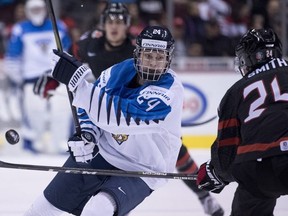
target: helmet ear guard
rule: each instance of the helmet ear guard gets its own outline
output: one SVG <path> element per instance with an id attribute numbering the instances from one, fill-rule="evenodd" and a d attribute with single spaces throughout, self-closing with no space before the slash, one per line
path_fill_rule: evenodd
<path id="1" fill-rule="evenodd" d="M 235 49 L 236 58 L 235 59 L 235 69 L 240 72 L 243 76 L 251 72 L 255 69 L 275 58 L 282 58 L 282 45 L 276 33 L 271 29 L 251 29 L 243 36 L 238 44 Z"/>

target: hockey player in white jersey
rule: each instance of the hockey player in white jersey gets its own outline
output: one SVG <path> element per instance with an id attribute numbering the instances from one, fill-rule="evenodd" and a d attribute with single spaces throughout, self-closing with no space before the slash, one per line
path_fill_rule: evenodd
<path id="1" fill-rule="evenodd" d="M 51 50 L 56 47 L 52 25 L 51 21 L 47 17 L 46 5 L 44 0 L 28 0 L 25 4 L 25 13 L 28 19 L 15 24 L 12 30 L 12 34 L 7 46 L 7 50 L 5 58 L 5 71 L 9 80 L 11 81 L 12 85 L 17 86 L 23 94 L 21 96 L 21 105 L 23 118 L 22 123 L 22 137 L 24 149 L 34 152 L 38 152 L 34 145 L 40 143 L 48 124 L 52 132 L 52 137 L 51 145 L 59 146 L 61 139 L 64 143 L 63 146 L 65 146 L 65 141 L 69 135 L 69 124 L 71 120 L 71 113 L 68 99 L 58 95 L 52 98 L 48 101 L 33 94 L 33 84 L 46 70 L 51 69 Z M 64 23 L 58 21 L 58 27 L 64 50 L 71 46 L 71 41 Z M 56 90 L 66 94 L 66 89 L 63 84 Z"/>
<path id="2" fill-rule="evenodd" d="M 88 82 L 83 78 L 92 71 L 73 57 L 63 52 L 55 51 L 58 58 L 57 63 L 53 70 L 52 75 L 58 81 L 65 84 L 74 95 L 73 105 L 78 107 L 78 114 L 82 131 L 81 135 L 74 135 L 68 142 L 70 156 L 64 165 L 66 167 L 81 167 L 116 170 L 158 172 L 174 172 L 177 158 L 181 144 L 181 122 L 183 102 L 183 87 L 177 75 L 169 68 L 171 62 L 174 46 L 174 40 L 170 32 L 167 28 L 155 26 L 147 26 L 136 39 L 136 48 L 134 52 L 134 59 L 129 59 L 115 65 L 104 71 L 94 84 Z M 100 216 L 125 215 L 138 205 L 155 190 L 166 183 L 167 179 L 155 178 L 130 178 L 126 177 L 77 175 L 58 173 L 44 191 L 43 195 L 39 197 L 25 214 L 25 216 L 46 215 L 56 216 L 66 212 L 76 215 L 89 216 Z"/>

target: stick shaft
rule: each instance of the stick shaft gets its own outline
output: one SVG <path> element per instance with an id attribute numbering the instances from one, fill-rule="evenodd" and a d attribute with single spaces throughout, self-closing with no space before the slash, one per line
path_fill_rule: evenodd
<path id="1" fill-rule="evenodd" d="M 161 178 L 170 179 L 187 180 L 191 180 L 195 181 L 197 179 L 197 175 L 191 174 L 166 173 L 158 172 L 133 171 L 111 170 L 94 169 L 84 168 L 71 168 L 65 167 L 51 166 L 37 165 L 23 164 L 9 163 L 2 161 L 0 161 L 0 168 L 18 169 L 23 170 L 41 171 L 58 172 L 70 174 L 74 174 L 95 175 L 113 176 L 132 177 L 138 177 Z"/>
<path id="2" fill-rule="evenodd" d="M 55 15 L 53 7 L 51 0 L 46 0 L 47 8 L 48 8 L 48 12 L 52 25 L 57 48 L 59 51 L 63 51 L 63 49 L 58 29 Z M 81 133 L 81 129 L 80 124 L 78 119 L 77 114 L 76 108 L 72 105 L 73 98 L 73 94 L 68 90 L 68 87 L 66 87 L 69 99 L 71 109 L 74 123 L 75 129 L 77 134 L 79 134 Z"/>

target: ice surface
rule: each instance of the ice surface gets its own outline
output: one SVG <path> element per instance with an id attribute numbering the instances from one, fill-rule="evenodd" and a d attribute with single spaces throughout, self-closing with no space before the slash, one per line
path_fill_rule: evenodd
<path id="1" fill-rule="evenodd" d="M 0 216 L 21 216 L 34 200 L 42 191 L 56 173 L 52 172 L 19 170 L 6 169 L 0 168 L 0 174 L 1 178 L 0 183 Z M 185 184 L 180 180 L 170 180 L 170 182 L 165 186 L 156 191 L 128 215 L 130 216 L 201 216 L 207 215 L 203 212 L 202 207 L 195 194 L 187 188 Z M 29 164 L 54 165 L 61 166 L 65 160 L 66 156 L 45 155 L 37 156 L 25 153 L 21 151 L 19 146 L 6 146 L 5 149 L 0 150 L 0 159 L 7 162 L 11 162 Z M 219 202 L 225 210 L 225 216 L 229 214 L 234 191 L 236 187 L 236 183 L 228 185 L 220 194 L 212 194 Z M 287 197 L 282 197 L 278 200 L 275 212 L 275 216 L 287 216 L 288 212 Z M 206 161 L 209 157 L 209 151 L 206 149 L 189 150 L 190 152 L 198 164 Z"/>

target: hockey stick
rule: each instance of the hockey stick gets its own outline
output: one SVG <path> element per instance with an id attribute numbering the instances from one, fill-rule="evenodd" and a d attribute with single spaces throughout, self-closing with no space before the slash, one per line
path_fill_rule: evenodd
<path id="1" fill-rule="evenodd" d="M 51 21 L 52 25 L 57 48 L 59 51 L 63 51 L 61 40 L 60 38 L 58 29 L 55 15 L 53 7 L 51 0 L 46 0 L 48 11 Z M 81 133 L 81 129 L 79 121 L 77 115 L 76 109 L 72 104 L 73 98 L 73 94 L 69 91 L 67 85 L 66 87 L 69 99 L 71 109 L 74 123 L 75 129 L 77 134 L 79 134 Z"/>
<path id="2" fill-rule="evenodd" d="M 189 127 L 198 126 L 209 123 L 210 122 L 217 118 L 217 116 L 213 116 L 213 117 L 209 119 L 202 122 L 195 122 L 197 123 L 189 122 L 182 122 L 181 125 L 183 127 Z"/>
<path id="3" fill-rule="evenodd" d="M 172 179 L 187 180 L 191 180 L 195 181 L 197 179 L 197 175 L 191 174 L 166 173 L 158 172 L 133 171 L 111 170 L 94 169 L 84 168 L 73 168 L 63 167 L 53 166 L 35 165 L 25 164 L 9 163 L 2 161 L 0 161 L 0 168 L 18 169 L 22 170 L 45 171 L 54 172 L 58 172 L 70 174 L 74 174 L 97 175 L 111 176 L 134 177 L 138 177 L 161 178 Z"/>

